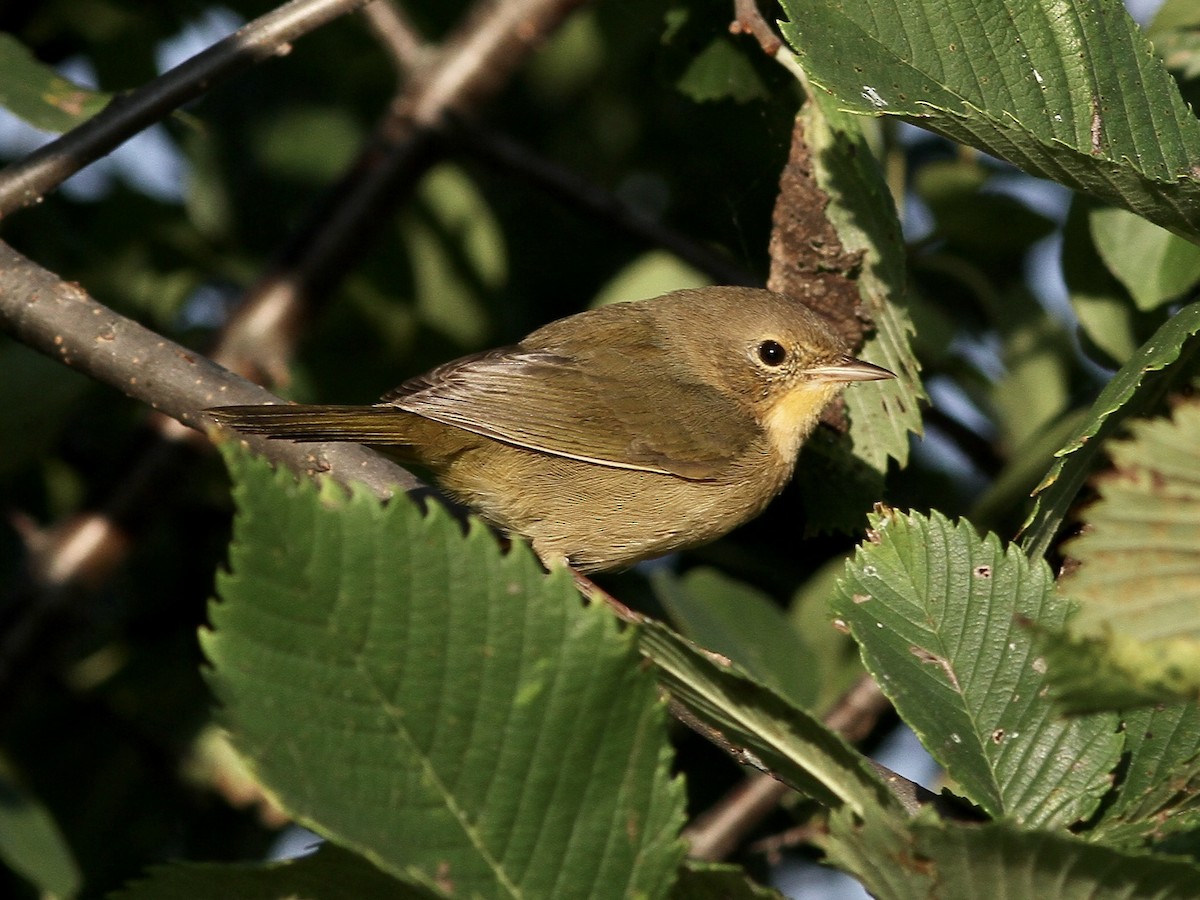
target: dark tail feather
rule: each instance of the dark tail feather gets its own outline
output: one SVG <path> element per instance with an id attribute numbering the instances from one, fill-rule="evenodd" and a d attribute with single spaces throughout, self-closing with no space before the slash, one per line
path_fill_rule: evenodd
<path id="1" fill-rule="evenodd" d="M 221 425 L 248 434 L 257 434 L 303 442 L 332 441 L 347 441 L 375 445 L 402 445 L 410 443 L 405 426 L 413 414 L 388 406 L 288 405 L 249 405 L 211 408 L 205 411 Z"/>

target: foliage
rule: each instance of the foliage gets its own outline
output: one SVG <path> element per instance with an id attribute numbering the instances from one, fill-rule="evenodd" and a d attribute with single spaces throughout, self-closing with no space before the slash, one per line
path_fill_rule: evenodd
<path id="1" fill-rule="evenodd" d="M 714 0 L 581 7 L 506 81 L 481 122 L 427 151 L 420 181 L 388 184 L 356 256 L 323 273 L 303 315 L 250 351 L 280 393 L 305 401 L 367 402 L 408 376 L 594 304 L 724 279 L 762 282 L 774 268 L 772 228 L 789 209 L 779 173 L 810 179 L 860 300 L 845 314 L 866 327 L 861 354 L 904 377 L 847 398 L 848 434 L 824 428 L 802 453 L 799 476 L 762 517 L 708 547 L 582 585 L 432 498 L 378 498 L 275 470 L 242 449 L 155 442 L 144 409 L 5 338 L 0 348 L 0 585 L 0 895 L 17 896 L 777 897 L 751 844 L 770 830 L 801 837 L 784 851 L 841 869 L 878 897 L 1192 897 L 1200 880 L 1200 573 L 1196 566 L 1200 407 L 1194 397 L 1200 278 L 1200 21 L 1191 0 L 1168 0 L 1143 33 L 1116 0 L 784 0 L 778 61 L 728 27 L 733 4 Z M 122 150 L 3 224 L 7 244 L 194 353 L 218 342 L 247 290 L 267 274 L 299 270 L 340 209 L 336 191 L 397 89 L 394 61 L 360 15 L 336 20 L 159 123 L 160 158 Z M 0 12 L 0 154 L 17 159 L 37 129 L 66 131 L 155 74 L 159 55 L 194 53 L 270 4 L 54 0 Z M 831 728 L 849 714 L 837 698 L 865 672 L 948 776 L 940 797 L 905 790 L 867 758 L 889 719 L 858 744 Z M 764 770 L 799 792 L 720 864 L 687 860 L 682 831 L 750 770 Z M 402 2 L 420 33 L 440 42 L 469 3 Z M 273 858 L 283 822 L 303 825 L 323 841 L 313 854 Z M 101 514 L 117 526 L 101 553 L 66 556 L 96 542 Z M 636 610 L 619 623 L 603 593 Z M 788 149 L 797 121 L 807 143 Z"/>

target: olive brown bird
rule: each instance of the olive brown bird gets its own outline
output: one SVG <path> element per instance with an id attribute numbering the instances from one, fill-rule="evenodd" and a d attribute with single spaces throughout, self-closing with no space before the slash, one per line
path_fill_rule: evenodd
<path id="1" fill-rule="evenodd" d="M 445 492 L 502 530 L 528 539 L 546 566 L 566 562 L 583 573 L 625 567 L 640 560 L 711 541 L 757 515 L 791 478 L 800 449 L 825 408 L 848 383 L 895 377 L 888 370 L 854 358 L 825 320 L 797 300 L 761 289 L 710 287 L 676 291 L 654 299 L 614 304 L 552 322 L 512 345 L 456 359 L 407 381 L 370 406 L 306 405 L 229 406 L 208 410 L 218 423 L 244 432 L 300 441 L 353 441 L 377 447 L 404 463 L 426 469 Z"/>

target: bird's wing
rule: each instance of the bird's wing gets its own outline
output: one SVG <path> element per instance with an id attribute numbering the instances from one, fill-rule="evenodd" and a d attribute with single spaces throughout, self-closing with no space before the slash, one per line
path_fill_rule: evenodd
<path id="1" fill-rule="evenodd" d="M 625 355 L 592 349 L 582 359 L 562 351 L 529 349 L 518 346 L 490 351 L 448 363 L 409 381 L 382 398 L 381 402 L 469 431 L 537 451 L 615 467 L 663 473 L 699 481 L 717 477 L 753 440 L 757 427 L 749 411 L 730 398 L 696 381 L 661 376 Z"/>

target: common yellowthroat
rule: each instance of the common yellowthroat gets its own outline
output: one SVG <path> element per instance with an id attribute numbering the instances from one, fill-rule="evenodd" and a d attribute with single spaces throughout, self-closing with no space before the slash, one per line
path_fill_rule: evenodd
<path id="1" fill-rule="evenodd" d="M 379 447 L 398 459 L 427 469 L 447 493 L 503 530 L 527 538 L 546 565 L 564 561 L 583 572 L 624 567 L 640 560 L 710 541 L 757 515 L 791 478 L 799 450 L 823 410 L 848 382 L 894 378 L 889 370 L 855 359 L 823 319 L 798 301 L 760 289 L 711 287 L 678 291 L 648 300 L 615 304 L 564 318 L 538 329 L 517 344 L 463 357 L 405 382 L 371 406 L 301 405 L 232 406 L 209 410 L 217 422 L 244 432 L 302 441 L 352 441 Z"/>

